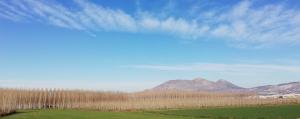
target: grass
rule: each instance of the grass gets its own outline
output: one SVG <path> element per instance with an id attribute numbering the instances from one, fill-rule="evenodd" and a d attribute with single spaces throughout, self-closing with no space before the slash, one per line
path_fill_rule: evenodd
<path id="1" fill-rule="evenodd" d="M 17 114 L 5 117 L 2 119 L 182 119 L 181 117 L 164 115 L 147 113 L 139 112 L 102 112 L 92 111 L 72 110 L 31 110 L 27 111 L 21 111 L 18 113 Z M 186 119 L 192 119 L 190 118 L 183 118 Z"/>
<path id="2" fill-rule="evenodd" d="M 203 118 L 224 119 L 295 119 L 299 118 L 300 119 L 300 105 L 283 105 L 279 106 L 266 106 L 246 107 L 234 107 L 228 108 L 230 107 L 224 108 L 219 108 L 199 109 L 188 109 L 176 110 L 156 111 L 152 113 L 158 113 L 162 115 L 168 115 L 186 117 Z"/>
<path id="3" fill-rule="evenodd" d="M 242 107 L 220 108 L 198 109 L 191 109 L 169 110 L 146 111 L 140 112 L 100 112 L 94 111 L 72 110 L 27 110 L 19 111 L 15 114 L 8 116 L 2 118 L 5 119 L 296 119 L 300 117 L 300 105 L 285 105 L 281 106 L 273 106 L 251 107 Z"/>

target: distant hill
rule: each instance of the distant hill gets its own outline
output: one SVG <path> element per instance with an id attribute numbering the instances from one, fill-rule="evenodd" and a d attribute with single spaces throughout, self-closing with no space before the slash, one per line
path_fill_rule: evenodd
<path id="1" fill-rule="evenodd" d="M 300 94 L 300 82 L 293 82 L 289 83 L 285 83 L 276 85 L 271 85 L 261 86 L 248 89 L 251 91 L 254 91 L 261 95 L 265 95 L 280 94 L 291 94 L 293 93 Z"/>
<path id="2" fill-rule="evenodd" d="M 284 94 L 288 94 L 295 93 L 300 94 L 300 82 L 294 82 L 281 84 L 275 85 L 271 85 L 261 86 L 250 88 L 244 88 L 236 85 L 230 82 L 225 80 L 211 81 L 201 78 L 197 78 L 193 80 L 171 80 L 161 84 L 153 88 L 152 90 L 156 91 L 161 90 L 176 90 L 191 91 L 195 91 L 216 92 L 255 92 L 260 95 Z"/>
<path id="3" fill-rule="evenodd" d="M 194 91 L 200 91 L 217 92 L 230 92 L 241 91 L 245 90 L 244 88 L 237 86 L 225 80 L 219 80 L 215 82 L 211 81 L 201 78 L 197 78 L 193 80 L 171 80 L 164 83 L 152 89 L 155 90 L 175 90 Z"/>

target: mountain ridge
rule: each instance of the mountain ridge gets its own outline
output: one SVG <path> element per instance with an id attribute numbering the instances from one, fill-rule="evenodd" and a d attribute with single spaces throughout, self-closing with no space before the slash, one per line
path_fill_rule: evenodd
<path id="1" fill-rule="evenodd" d="M 170 80 L 163 83 L 151 89 L 152 90 L 156 91 L 163 90 L 175 90 L 192 91 L 196 91 L 217 92 L 253 92 L 262 95 L 283 94 L 288 94 L 295 93 L 300 94 L 300 82 L 295 82 L 283 83 L 275 85 L 266 85 L 249 88 L 244 88 L 234 84 L 226 80 L 222 79 L 215 81 L 210 81 L 206 79 L 202 78 L 196 78 L 192 80 L 177 79 L 175 80 Z"/>
<path id="2" fill-rule="evenodd" d="M 183 79 L 170 80 L 155 87 L 151 90 L 176 90 L 195 91 L 207 91 L 218 92 L 223 90 L 230 91 L 236 91 L 244 89 L 244 88 L 238 86 L 233 84 L 232 83 L 225 80 L 211 81 L 201 78 L 196 78 L 192 80 L 181 80 Z"/>

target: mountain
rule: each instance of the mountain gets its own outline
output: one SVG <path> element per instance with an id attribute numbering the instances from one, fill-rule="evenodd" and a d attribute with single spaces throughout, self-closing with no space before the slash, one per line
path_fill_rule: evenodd
<path id="1" fill-rule="evenodd" d="M 237 86 L 225 80 L 219 80 L 215 82 L 211 81 L 201 78 L 197 78 L 193 80 L 171 80 L 164 83 L 152 89 L 155 90 L 176 90 L 195 91 L 200 91 L 217 92 L 228 92 L 243 91 L 244 89 L 244 88 Z"/>
<path id="2" fill-rule="evenodd" d="M 196 91 L 217 92 L 254 92 L 260 95 L 265 95 L 286 94 L 291 94 L 293 93 L 300 94 L 300 82 L 296 82 L 286 83 L 275 85 L 269 85 L 261 86 L 250 88 L 246 88 L 240 87 L 225 80 L 221 80 L 215 81 L 217 82 L 207 80 L 202 78 L 197 78 L 193 80 L 171 80 L 157 86 L 151 89 L 155 91 L 160 90 L 177 90 L 192 91 Z"/>
<path id="3" fill-rule="evenodd" d="M 300 82 L 293 82 L 289 83 L 285 83 L 276 85 L 270 85 L 262 86 L 251 88 L 248 90 L 256 92 L 261 95 L 265 95 L 282 94 L 289 94 L 293 93 L 300 94 Z"/>

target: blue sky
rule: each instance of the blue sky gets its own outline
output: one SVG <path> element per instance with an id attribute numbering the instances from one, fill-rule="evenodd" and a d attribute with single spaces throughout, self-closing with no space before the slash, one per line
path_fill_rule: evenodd
<path id="1" fill-rule="evenodd" d="M 300 81 L 300 2 L 293 0 L 279 0 L 275 1 L 263 0 L 248 0 L 244 1 L 234 0 L 218 0 L 214 1 L 202 0 L 150 0 L 134 0 L 130 1 L 118 0 L 111 1 L 107 0 L 72 0 L 68 1 L 44 0 L 0 0 L 0 87 L 35 88 L 47 87 L 52 88 L 66 88 L 134 91 L 146 89 L 168 80 L 177 79 L 190 79 L 201 77 L 211 80 L 225 79 L 243 87 L 251 87 L 260 85 L 281 83 L 295 81 Z"/>

